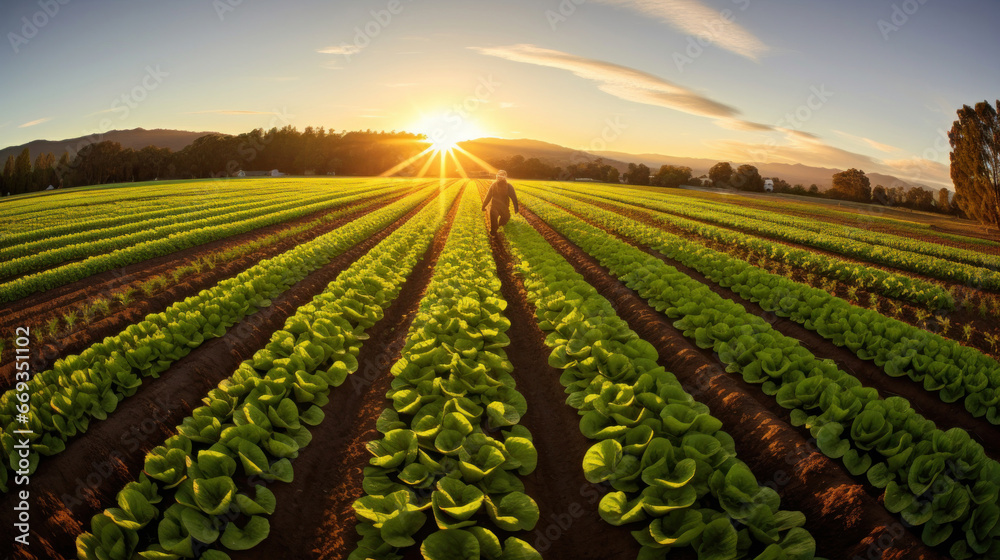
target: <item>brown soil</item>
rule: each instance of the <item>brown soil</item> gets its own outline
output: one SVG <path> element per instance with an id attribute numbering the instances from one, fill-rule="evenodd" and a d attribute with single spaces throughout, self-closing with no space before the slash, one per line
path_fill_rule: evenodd
<path id="1" fill-rule="evenodd" d="M 0 339 L 8 339 L 19 325 L 40 329 L 52 318 L 59 318 L 76 304 L 102 297 L 111 303 L 110 314 L 88 325 L 80 325 L 73 332 L 63 333 L 54 341 L 50 338 L 40 348 L 32 341 L 32 371 L 39 372 L 50 368 L 58 359 L 81 351 L 105 337 L 117 334 L 129 325 L 141 320 L 148 314 L 162 311 L 175 302 L 180 301 L 235 275 L 265 259 L 273 257 L 340 227 L 406 195 L 402 193 L 388 197 L 378 197 L 361 201 L 348 207 L 356 210 L 336 220 L 317 226 L 273 244 L 250 251 L 239 258 L 186 277 L 180 282 L 147 298 L 138 287 L 150 278 L 163 275 L 169 279 L 170 271 L 200 259 L 256 240 L 314 219 L 322 215 L 345 209 L 341 207 L 320 212 L 294 221 L 249 232 L 112 271 L 92 276 L 59 288 L 40 293 L 11 304 L 11 312 L 0 317 Z M 12 353 L 6 352 L 0 370 L 0 391 L 12 387 L 15 372 Z M 127 288 L 135 289 L 135 301 L 124 307 L 111 294 Z"/>
<path id="2" fill-rule="evenodd" d="M 922 329 L 930 330 L 961 344 L 974 348 L 983 353 L 997 357 L 998 348 L 991 345 L 985 335 L 989 333 L 997 334 L 1000 328 L 995 317 L 981 315 L 975 308 L 987 298 L 997 297 L 961 284 L 923 277 L 911 273 L 848 258 L 838 254 L 775 240 L 771 241 L 829 256 L 933 283 L 969 299 L 969 307 L 959 306 L 945 315 L 951 324 L 946 330 L 932 317 L 925 321 L 919 321 L 917 313 L 925 307 L 877 294 L 878 301 L 875 311 Z M 715 241 L 658 220 L 647 210 L 621 208 L 614 205 L 588 201 L 597 207 L 623 215 L 640 222 L 701 244 L 713 249 L 754 264 L 776 274 L 790 273 L 792 280 L 819 289 L 827 290 L 825 278 L 778 260 L 771 259 L 750 251 Z M 836 288 L 830 293 L 860 307 L 869 307 L 870 292 L 856 289 L 852 299 L 848 284 L 836 280 Z M 969 324 L 975 329 L 971 339 L 966 340 L 963 328 Z"/>
<path id="3" fill-rule="evenodd" d="M 387 228 L 344 253 L 273 300 L 272 305 L 248 317 L 219 338 L 210 340 L 177 362 L 158 379 L 146 379 L 136 394 L 122 402 L 117 410 L 105 421 L 92 423 L 85 436 L 70 440 L 65 451 L 42 462 L 31 479 L 32 521 L 31 546 L 12 551 L 10 539 L 0 542 L 0 557 L 14 552 L 17 559 L 49 559 L 76 558 L 75 537 L 89 528 L 90 517 L 108 507 L 112 507 L 118 490 L 139 475 L 148 451 L 176 432 L 176 427 L 200 402 L 201 398 L 267 342 L 274 331 L 281 328 L 287 318 L 323 290 L 340 273 L 433 200 L 432 196 Z M 14 518 L 14 493 L 0 497 L 0 523 L 9 528 Z"/>
<path id="4" fill-rule="evenodd" d="M 735 440 L 739 457 L 747 463 L 760 483 L 772 486 L 781 495 L 783 508 L 802 511 L 807 517 L 806 527 L 816 539 L 819 554 L 830 558 L 879 557 L 886 559 L 939 559 L 941 555 L 926 547 L 838 464 L 818 452 L 809 440 L 786 422 L 784 413 L 772 399 L 737 376 L 726 373 L 714 355 L 691 344 L 659 313 L 643 301 L 637 294 L 611 275 L 597 261 L 550 227 L 529 210 L 521 209 L 526 218 L 599 292 L 611 301 L 619 315 L 644 339 L 652 343 L 659 353 L 660 364 L 676 375 L 689 393 L 708 406 Z"/>
<path id="5" fill-rule="evenodd" d="M 278 558 L 309 558 L 313 559 L 346 558 L 356 546 L 359 537 L 354 530 L 356 523 L 352 503 L 362 496 L 363 469 L 368 463 L 367 442 L 381 437 L 374 426 L 380 414 L 391 403 L 384 397 L 391 381 L 390 367 L 398 360 L 411 324 L 448 236 L 461 199 L 459 193 L 442 226 L 436 233 L 430 247 L 407 279 L 395 301 L 387 308 L 382 319 L 365 332 L 371 337 L 362 346 L 358 357 L 359 367 L 342 386 L 331 391 L 329 403 L 323 408 L 327 418 L 312 430 L 313 439 L 294 461 L 295 477 L 292 483 L 275 485 L 271 488 L 277 499 L 277 509 L 270 519 L 271 531 L 268 538 L 250 551 L 229 554 L 235 559 Z"/>
<path id="6" fill-rule="evenodd" d="M 539 329 L 534 315 L 535 307 L 529 302 L 521 279 L 516 275 L 507 246 L 493 236 L 491 243 L 504 298 L 509 303 L 505 313 L 512 327 L 506 332 L 512 341 L 506 352 L 514 367 L 513 373 L 518 389 L 527 400 L 528 410 L 521 423 L 531 432 L 535 446 L 539 453 L 537 469 L 529 475 L 521 477 L 527 493 L 535 499 L 540 508 L 540 519 L 528 542 L 546 557 L 586 560 L 630 560 L 636 558 L 640 547 L 628 531 L 638 527 L 615 527 L 605 522 L 598 514 L 597 504 L 610 487 L 589 483 L 584 476 L 582 467 L 583 457 L 593 443 L 582 435 L 579 428 L 580 417 L 574 408 L 565 403 L 566 394 L 559 380 L 560 371 L 548 365 L 548 357 L 551 351 L 544 343 L 545 336 Z"/>
<path id="7" fill-rule="evenodd" d="M 991 424 L 984 418 L 976 418 L 967 411 L 961 401 L 951 404 L 942 402 L 937 393 L 926 391 L 920 383 L 914 382 L 907 377 L 896 378 L 889 376 L 872 361 L 863 360 L 847 348 L 837 346 L 817 333 L 788 318 L 780 317 L 763 309 L 759 304 L 743 298 L 731 289 L 723 287 L 709 279 L 699 272 L 636 241 L 604 228 L 580 215 L 561 208 L 593 226 L 601 229 L 655 257 L 708 287 L 718 295 L 742 305 L 747 311 L 764 319 L 777 331 L 786 336 L 796 339 L 819 359 L 831 359 L 843 370 L 855 376 L 866 386 L 877 388 L 881 397 L 900 396 L 907 399 L 915 411 L 932 420 L 942 429 L 957 427 L 964 429 L 984 446 L 988 455 L 994 458 L 1000 458 L 1000 428 Z"/>

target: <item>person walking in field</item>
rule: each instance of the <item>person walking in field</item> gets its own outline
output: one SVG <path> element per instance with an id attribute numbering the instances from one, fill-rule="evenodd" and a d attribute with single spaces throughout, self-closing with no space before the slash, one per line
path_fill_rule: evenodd
<path id="1" fill-rule="evenodd" d="M 507 173 L 503 170 L 499 170 L 496 175 L 496 179 L 489 187 L 481 208 L 484 212 L 489 204 L 490 206 L 490 213 L 491 235 L 495 235 L 499 227 L 504 225 L 508 222 L 510 217 L 509 208 L 509 202 L 513 202 L 514 209 L 515 213 L 519 213 L 519 207 L 515 191 L 507 180 Z"/>

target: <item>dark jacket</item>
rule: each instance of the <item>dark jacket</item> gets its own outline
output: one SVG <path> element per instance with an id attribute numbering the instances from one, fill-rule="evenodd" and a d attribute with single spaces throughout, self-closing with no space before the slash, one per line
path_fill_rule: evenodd
<path id="1" fill-rule="evenodd" d="M 497 180 L 492 183 L 489 188 L 482 205 L 482 210 L 485 210 L 487 206 L 492 202 L 492 209 L 499 212 L 507 212 L 509 201 L 513 202 L 515 212 L 519 212 L 519 207 L 515 191 L 510 183 L 505 180 Z"/>

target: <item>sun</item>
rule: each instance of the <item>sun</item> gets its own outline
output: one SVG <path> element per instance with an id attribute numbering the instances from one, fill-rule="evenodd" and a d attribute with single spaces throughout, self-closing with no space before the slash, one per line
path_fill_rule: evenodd
<path id="1" fill-rule="evenodd" d="M 413 132 L 423 134 L 433 150 L 439 152 L 453 151 L 458 143 L 465 141 L 483 137 L 485 133 L 476 121 L 468 114 L 452 110 L 444 110 L 423 115 L 408 129 Z"/>

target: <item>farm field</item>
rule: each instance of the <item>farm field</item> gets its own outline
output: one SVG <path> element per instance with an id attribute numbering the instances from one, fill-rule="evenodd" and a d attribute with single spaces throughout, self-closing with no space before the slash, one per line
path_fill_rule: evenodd
<path id="1" fill-rule="evenodd" d="M 47 559 L 288 558 L 691 559 L 1000 559 L 1000 240 L 894 213 L 875 217 L 823 204 L 603 184 L 512 180 L 522 210 L 493 237 L 480 206 L 489 182 L 469 179 L 331 178 L 257 178 L 153 183 L 3 199 L 0 211 L 0 525 L 18 532 L 19 503 L 28 502 L 27 547 L 0 544 L 0 557 Z"/>

